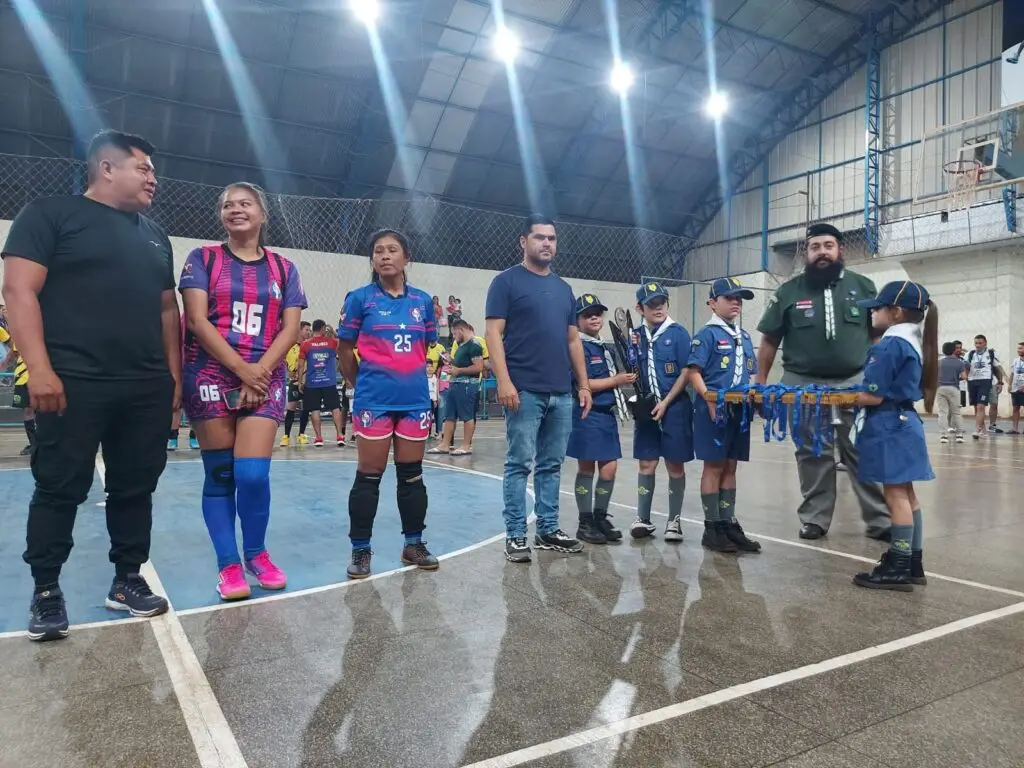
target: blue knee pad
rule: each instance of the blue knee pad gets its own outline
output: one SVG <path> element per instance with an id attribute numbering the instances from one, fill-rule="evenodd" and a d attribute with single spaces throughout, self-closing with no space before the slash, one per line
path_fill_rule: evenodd
<path id="1" fill-rule="evenodd" d="M 204 483 L 202 492 L 204 496 L 214 497 L 233 496 L 235 492 L 234 463 L 233 451 L 229 449 L 223 450 L 205 450 L 201 452 L 205 473 Z"/>
<path id="2" fill-rule="evenodd" d="M 271 497 L 269 476 L 271 460 L 268 456 L 264 458 L 234 458 L 234 474 L 237 491 L 237 500 L 238 514 L 242 531 L 244 557 L 249 561 L 265 550 L 265 538 L 269 522 Z"/>
<path id="3" fill-rule="evenodd" d="M 271 462 L 271 458 L 235 458 L 233 473 L 235 486 L 240 490 L 256 487 L 262 487 L 269 484 L 269 479 Z"/>

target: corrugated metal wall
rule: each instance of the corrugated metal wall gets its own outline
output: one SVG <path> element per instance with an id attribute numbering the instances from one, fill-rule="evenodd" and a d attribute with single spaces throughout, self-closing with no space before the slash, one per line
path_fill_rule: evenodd
<path id="1" fill-rule="evenodd" d="M 884 155 L 881 196 L 884 219 L 890 221 L 921 213 L 910 205 L 916 184 L 914 159 L 920 154 L 920 139 L 937 127 L 991 112 L 1000 106 L 1000 55 L 1003 11 L 1001 0 L 958 0 L 920 26 L 910 37 L 882 53 L 882 127 Z M 768 245 L 797 240 L 809 218 L 830 220 L 845 231 L 864 227 L 865 119 L 865 73 L 863 69 L 839 87 L 799 129 L 787 137 L 769 156 L 768 214 Z M 725 207 L 702 235 L 700 246 L 689 254 L 685 276 L 693 281 L 762 270 L 763 168 L 757 168 L 732 201 L 731 214 Z"/>

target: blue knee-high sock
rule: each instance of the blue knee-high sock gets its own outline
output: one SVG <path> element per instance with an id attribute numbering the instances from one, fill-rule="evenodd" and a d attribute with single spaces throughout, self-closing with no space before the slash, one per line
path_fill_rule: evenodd
<path id="1" fill-rule="evenodd" d="M 235 482 L 232 449 L 201 451 L 205 474 L 202 496 L 202 506 L 203 516 L 216 554 L 218 569 L 222 569 L 229 565 L 240 563 L 235 533 Z"/>
<path id="2" fill-rule="evenodd" d="M 234 462 L 234 470 L 237 493 L 238 512 L 242 530 L 244 558 L 250 560 L 265 550 L 265 538 L 270 516 L 270 458 L 236 458 Z"/>

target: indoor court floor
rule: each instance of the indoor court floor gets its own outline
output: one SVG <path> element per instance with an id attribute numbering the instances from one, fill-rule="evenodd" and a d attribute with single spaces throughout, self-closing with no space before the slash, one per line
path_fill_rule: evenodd
<path id="1" fill-rule="evenodd" d="M 199 511 L 200 469 L 197 452 L 174 453 L 157 493 L 150 580 L 172 599 L 173 612 L 154 620 L 119 620 L 101 608 L 110 577 L 100 482 L 79 514 L 75 549 L 62 579 L 74 628 L 66 641 L 34 645 L 23 636 L 31 583 L 20 557 L 31 480 L 25 459 L 1 460 L 0 521 L 0 767 L 125 768 L 445 767 L 636 768 L 769 765 L 790 768 L 1020 768 L 1024 763 L 1024 437 L 999 436 L 962 445 L 929 444 L 938 479 L 919 488 L 926 521 L 925 561 L 930 584 L 909 594 L 858 590 L 850 577 L 876 559 L 884 545 L 864 538 L 849 481 L 840 474 L 838 515 L 827 539 L 809 544 L 797 538 L 799 491 L 791 444 L 754 441 L 753 460 L 740 469 L 737 516 L 763 547 L 761 555 L 715 555 L 700 548 L 699 462 L 690 463 L 682 545 L 657 539 L 588 548 L 575 557 L 537 551 L 528 567 L 504 559 L 501 511 L 502 422 L 481 422 L 473 457 L 432 460 L 425 475 L 431 502 L 426 540 L 444 559 L 434 574 L 399 567 L 400 529 L 391 486 L 382 488 L 372 580 L 345 582 L 348 549 L 345 503 L 354 469 L 354 449 L 302 447 L 276 451 L 269 549 L 291 578 L 288 591 L 225 606 L 216 602 L 214 560 Z M 612 512 L 623 529 L 633 519 L 635 461 L 622 461 Z M 562 527 L 575 532 L 574 461 L 563 470 Z M 13 455 L 21 445 L 13 430 L 0 436 L 2 455 Z M 664 513 L 667 482 L 662 469 L 654 509 Z"/>

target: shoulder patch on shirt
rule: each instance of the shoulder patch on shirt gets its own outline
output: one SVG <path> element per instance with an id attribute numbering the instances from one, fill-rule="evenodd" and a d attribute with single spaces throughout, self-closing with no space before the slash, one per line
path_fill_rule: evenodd
<path id="1" fill-rule="evenodd" d="M 867 386 L 868 391 L 873 392 L 877 391 L 879 387 L 876 383 L 872 383 Z"/>
<path id="2" fill-rule="evenodd" d="M 694 338 L 691 342 L 691 346 L 696 347 L 700 346 L 702 342 L 699 338 Z"/>

